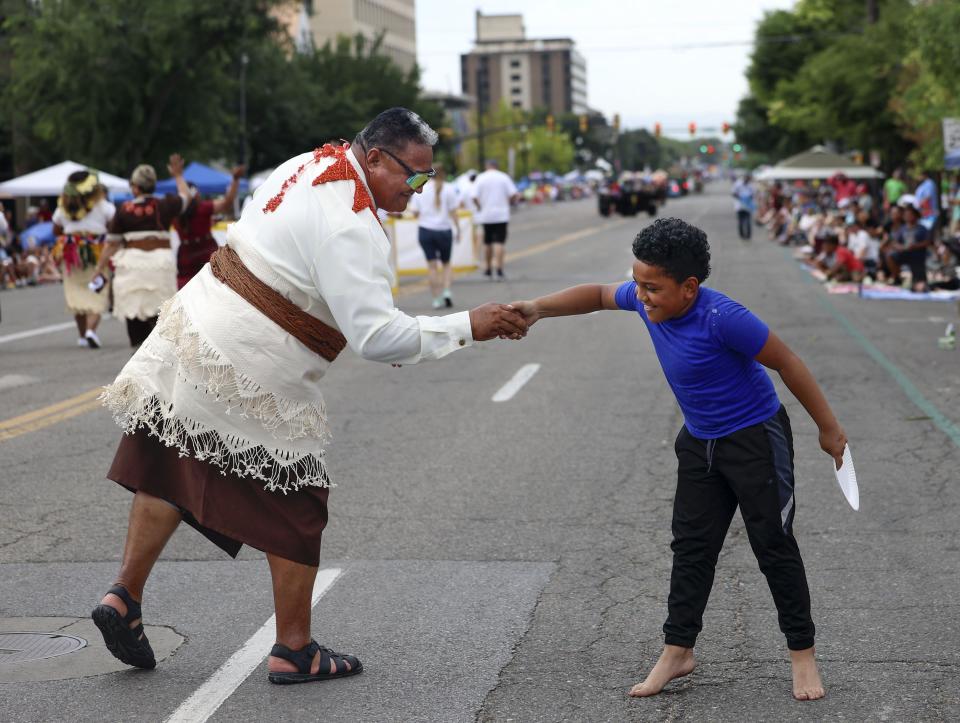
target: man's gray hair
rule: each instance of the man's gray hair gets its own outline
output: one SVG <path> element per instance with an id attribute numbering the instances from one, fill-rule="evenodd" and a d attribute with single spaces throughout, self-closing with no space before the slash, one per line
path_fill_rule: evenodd
<path id="1" fill-rule="evenodd" d="M 354 145 L 358 145 L 367 150 L 377 147 L 393 151 L 401 151 L 409 143 L 432 146 L 438 142 L 438 134 L 415 112 L 403 107 L 394 107 L 382 112 L 371 121 L 354 139 Z"/>

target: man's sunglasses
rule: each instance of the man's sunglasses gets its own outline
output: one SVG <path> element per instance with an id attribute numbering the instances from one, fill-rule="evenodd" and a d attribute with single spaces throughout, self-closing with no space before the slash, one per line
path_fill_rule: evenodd
<path id="1" fill-rule="evenodd" d="M 391 152 L 383 148 L 377 148 L 382 152 L 388 155 L 401 165 L 409 175 L 405 182 L 414 191 L 418 190 L 426 184 L 428 180 L 436 175 L 436 170 L 432 168 L 428 171 L 417 171 L 413 169 Z"/>

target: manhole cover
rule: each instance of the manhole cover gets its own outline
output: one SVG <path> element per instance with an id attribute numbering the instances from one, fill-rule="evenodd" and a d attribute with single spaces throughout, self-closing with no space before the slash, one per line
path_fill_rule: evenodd
<path id="1" fill-rule="evenodd" d="M 0 632 L 0 665 L 20 663 L 28 661 L 51 658 L 71 653 L 87 646 L 86 640 L 73 636 L 54 633 L 20 632 Z"/>

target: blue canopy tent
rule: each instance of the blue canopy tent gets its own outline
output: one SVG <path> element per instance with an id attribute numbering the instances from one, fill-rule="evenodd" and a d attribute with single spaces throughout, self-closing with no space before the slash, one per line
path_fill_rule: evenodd
<path id="1" fill-rule="evenodd" d="M 33 225 L 20 233 L 19 237 L 22 248 L 26 250 L 45 245 L 53 245 L 55 241 L 52 222 L 42 222 Z"/>
<path id="2" fill-rule="evenodd" d="M 205 165 L 192 161 L 184 170 L 184 177 L 187 182 L 196 186 L 200 193 L 206 195 L 219 195 L 225 193 L 232 179 L 229 173 L 222 172 Z M 176 182 L 171 178 L 158 181 L 156 188 L 156 194 L 176 193 Z M 241 197 L 247 193 L 248 187 L 248 181 L 245 177 L 240 180 L 238 193 Z"/>

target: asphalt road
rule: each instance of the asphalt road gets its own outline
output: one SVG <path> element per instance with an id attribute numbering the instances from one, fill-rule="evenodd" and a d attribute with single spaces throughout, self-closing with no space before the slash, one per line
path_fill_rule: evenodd
<path id="1" fill-rule="evenodd" d="M 781 248 L 756 235 L 751 244 L 738 240 L 727 186 L 716 184 L 700 196 L 670 201 L 663 211 L 702 225 L 712 241 L 714 273 L 708 283 L 752 308 L 803 357 L 818 378 L 850 437 L 862 493 L 859 513 L 846 506 L 808 416 L 777 382 L 794 424 L 798 477 L 796 529 L 810 582 L 827 698 L 810 704 L 792 701 L 789 664 L 773 605 L 737 516 L 720 559 L 694 674 L 650 700 L 625 696 L 659 654 L 670 566 L 670 513 L 676 476 L 672 442 L 682 421 L 640 320 L 615 312 L 540 322 L 523 342 L 494 341 L 434 363 L 396 369 L 343 354 L 327 378 L 327 402 L 335 438 L 328 455 L 336 480 L 321 566 L 332 580 L 314 609 L 315 635 L 321 643 L 360 655 L 367 670 L 355 679 L 281 688 L 265 680 L 265 645 L 234 689 L 210 679 L 268 622 L 273 610 L 263 554 L 247 549 L 233 562 L 185 525 L 175 534 L 145 591 L 145 622 L 167 652 L 153 673 L 119 669 L 83 621 L 116 573 L 131 495 L 104 478 L 119 432 L 90 391 L 110 381 L 130 354 L 120 322 L 104 321 L 101 351 L 79 349 L 69 328 L 27 336 L 30 331 L 67 322 L 58 286 L 3 292 L 0 301 L 0 631 L 59 630 L 89 641 L 81 651 L 39 663 L 0 663 L 0 720 L 165 720 L 200 691 L 211 720 L 471 721 L 960 720 L 960 533 L 958 529 L 960 426 L 960 351 L 938 350 L 937 339 L 958 311 L 951 303 L 878 301 L 826 294 Z M 464 276 L 454 285 L 458 307 L 539 295 L 574 283 L 623 281 L 631 264 L 630 240 L 647 219 L 601 219 L 590 200 L 522 210 L 512 223 L 506 284 Z M 406 281 L 398 303 L 411 313 L 432 313 L 422 284 Z M 534 363 L 538 371 L 506 402 L 491 398 L 523 367 Z"/>

